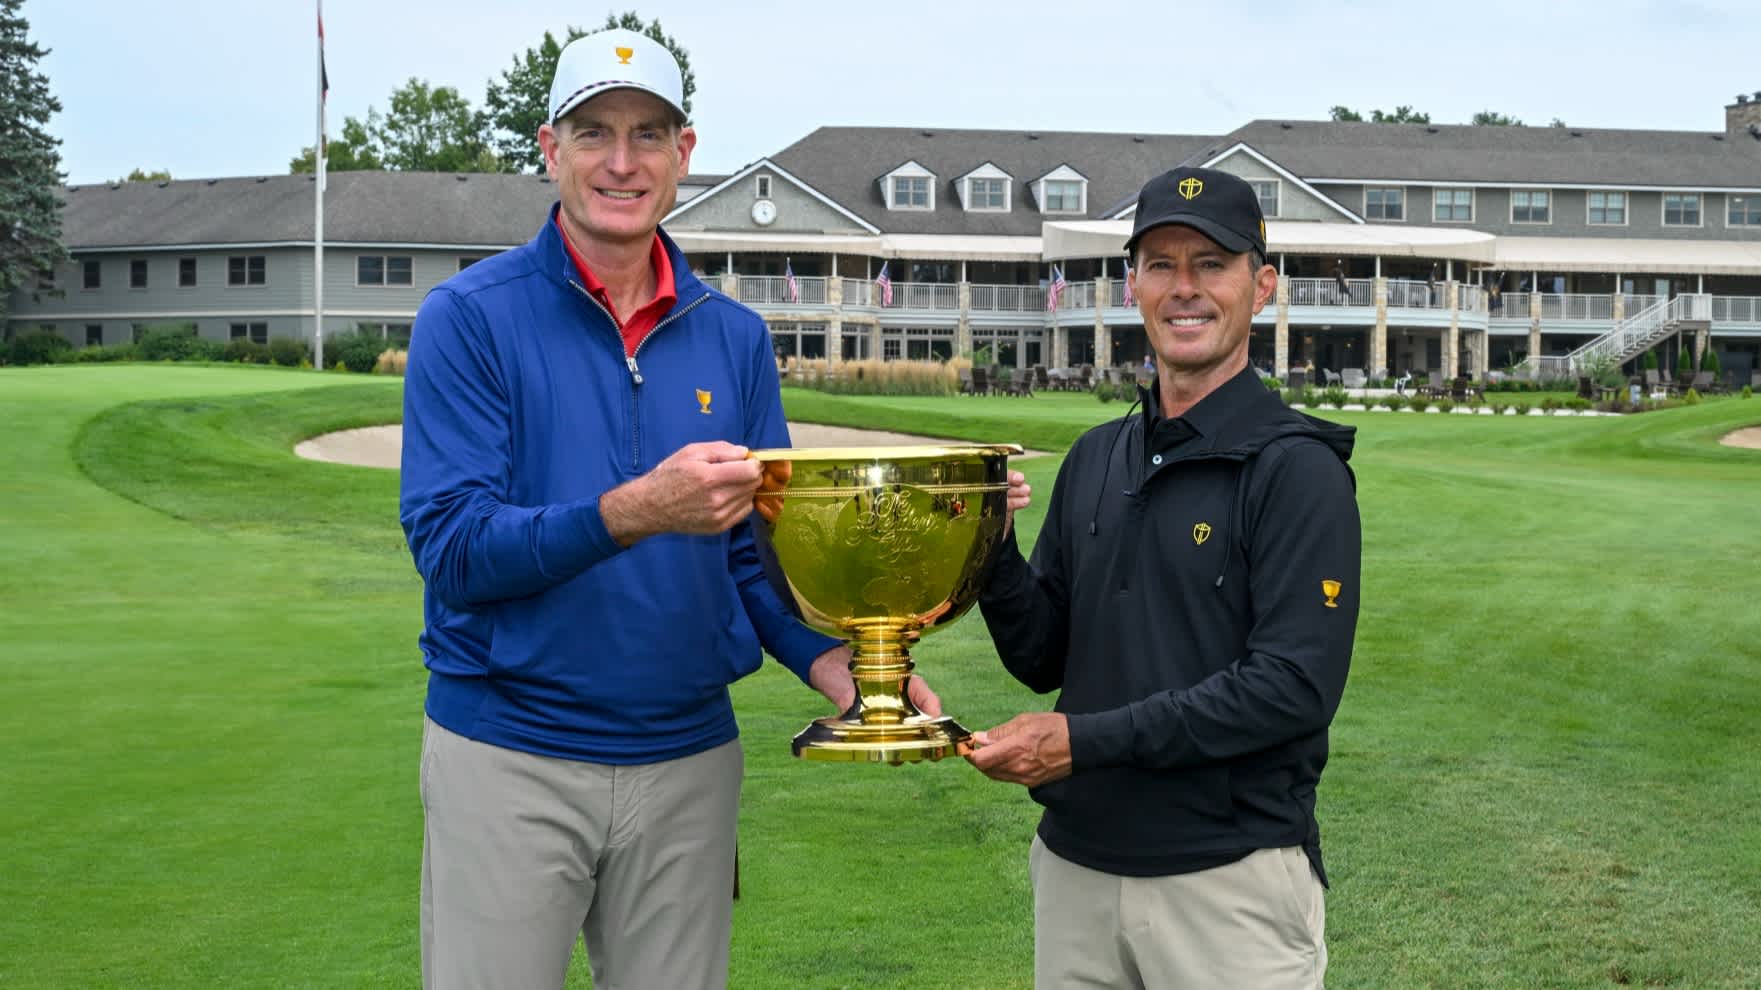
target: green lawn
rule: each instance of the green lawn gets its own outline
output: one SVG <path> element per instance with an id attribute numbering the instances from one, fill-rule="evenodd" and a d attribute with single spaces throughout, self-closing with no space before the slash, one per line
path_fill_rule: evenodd
<path id="1" fill-rule="evenodd" d="M 304 435 L 398 418 L 398 382 L 350 376 L 174 365 L 0 369 L 0 500 L 0 740 L 0 987 L 415 987 L 420 815 L 414 775 L 424 677 L 415 649 L 421 591 L 397 530 L 393 473 L 300 461 L 288 449 Z M 1353 671 L 1320 799 L 1333 885 L 1329 901 L 1330 988 L 1751 988 L 1761 985 L 1761 608 L 1761 453 L 1717 446 L 1724 430 L 1761 423 L 1761 401 L 1730 399 L 1630 418 L 1452 417 L 1320 412 L 1361 427 L 1356 467 L 1365 522 L 1365 601 Z M 733 987 L 1026 987 L 1032 980 L 1025 850 L 1036 815 L 1025 795 L 953 763 L 894 768 L 804 763 L 788 757 L 788 736 L 821 711 L 815 697 L 774 664 L 735 688 L 748 758 L 732 969 Z M 1125 411 L 1082 395 L 878 400 L 787 391 L 791 417 L 1058 450 L 1087 427 Z M 915 650 L 951 713 L 977 728 L 1047 702 L 1006 680 L 974 615 Z M 1043 497 L 1058 466 L 1055 456 L 1021 461 Z"/>

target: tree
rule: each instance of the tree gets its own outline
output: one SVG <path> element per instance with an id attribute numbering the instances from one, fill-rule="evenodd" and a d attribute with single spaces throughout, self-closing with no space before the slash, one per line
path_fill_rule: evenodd
<path id="1" fill-rule="evenodd" d="M 392 93 L 389 110 L 383 116 L 370 107 L 365 127 L 386 168 L 401 170 L 455 172 L 488 172 L 508 170 L 487 144 L 485 116 L 475 111 L 455 88 L 444 86 L 430 88 L 426 82 L 412 77 L 406 85 Z"/>
<path id="2" fill-rule="evenodd" d="M 353 117 L 346 117 L 339 137 L 327 141 L 326 171 L 384 170 L 386 167 L 364 123 Z M 306 146 L 299 156 L 290 161 L 290 174 L 308 174 L 315 171 L 314 147 Z"/>
<path id="3" fill-rule="evenodd" d="M 566 44 L 589 33 L 619 28 L 639 31 L 671 50 L 680 65 L 683 79 L 683 109 L 689 118 L 695 85 L 687 51 L 664 32 L 658 19 L 645 25 L 633 10 L 618 16 L 608 15 L 605 25 L 591 32 L 570 25 L 561 41 L 546 30 L 539 45 L 515 56 L 511 67 L 503 71 L 500 81 L 489 80 L 484 101 L 494 151 L 513 170 L 543 171 L 543 160 L 536 138 L 538 127 L 549 120 L 549 89 L 560 52 Z"/>
<path id="4" fill-rule="evenodd" d="M 1550 121 L 1549 127 L 1556 128 L 1564 128 L 1568 126 L 1561 118 L 1555 117 Z"/>
<path id="5" fill-rule="evenodd" d="M 61 206 L 58 190 L 65 177 L 59 168 L 58 140 L 44 130 L 49 118 L 62 108 L 51 92 L 46 76 L 36 70 L 37 63 L 48 52 L 28 39 L 28 23 L 19 13 L 23 0 L 0 0 L 0 318 L 4 317 L 14 290 L 48 279 L 68 255 L 61 242 Z"/>
<path id="6" fill-rule="evenodd" d="M 1379 109 L 1373 109 L 1368 120 L 1375 123 L 1406 124 L 1429 124 L 1431 119 L 1429 114 L 1414 111 L 1411 106 L 1403 105 L 1396 107 L 1393 112 L 1385 112 Z M 1330 109 L 1331 120 L 1345 122 L 1363 122 L 1366 118 L 1360 113 L 1342 105 L 1337 105 Z"/>
<path id="7" fill-rule="evenodd" d="M 1474 126 L 1525 126 L 1523 120 L 1500 113 L 1488 110 L 1484 110 L 1474 114 L 1470 124 Z"/>
<path id="8" fill-rule="evenodd" d="M 137 167 L 130 172 L 127 176 L 121 179 L 113 180 L 112 184 L 119 184 L 129 182 L 151 182 L 170 181 L 173 177 L 168 170 L 158 169 L 149 172 Z"/>

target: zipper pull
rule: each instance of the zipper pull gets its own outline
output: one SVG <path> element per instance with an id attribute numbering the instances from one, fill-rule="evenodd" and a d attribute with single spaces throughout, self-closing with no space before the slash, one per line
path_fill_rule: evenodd
<path id="1" fill-rule="evenodd" d="M 626 357 L 626 363 L 635 385 L 642 385 L 644 380 L 634 356 L 631 355 Z"/>

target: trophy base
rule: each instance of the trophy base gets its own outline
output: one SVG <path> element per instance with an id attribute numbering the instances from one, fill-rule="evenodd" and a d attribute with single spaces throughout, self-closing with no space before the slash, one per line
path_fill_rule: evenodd
<path id="1" fill-rule="evenodd" d="M 970 738 L 971 733 L 950 717 L 916 716 L 894 725 L 868 725 L 858 720 L 830 717 L 817 720 L 792 739 L 792 750 L 795 756 L 804 759 L 828 761 L 883 762 L 896 765 L 957 755 L 957 746 Z"/>

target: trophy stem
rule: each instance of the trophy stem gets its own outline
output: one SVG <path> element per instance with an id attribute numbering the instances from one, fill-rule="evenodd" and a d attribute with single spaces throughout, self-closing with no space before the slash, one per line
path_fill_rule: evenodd
<path id="1" fill-rule="evenodd" d="M 897 763 L 955 755 L 959 744 L 969 738 L 971 733 L 950 717 L 925 716 L 908 698 L 908 683 L 915 666 L 905 644 L 916 639 L 919 631 L 894 622 L 884 624 L 854 623 L 849 627 L 852 656 L 850 670 L 858 694 L 850 709 L 840 717 L 819 719 L 795 737 L 792 748 L 797 757 L 824 760 L 852 760 Z"/>

